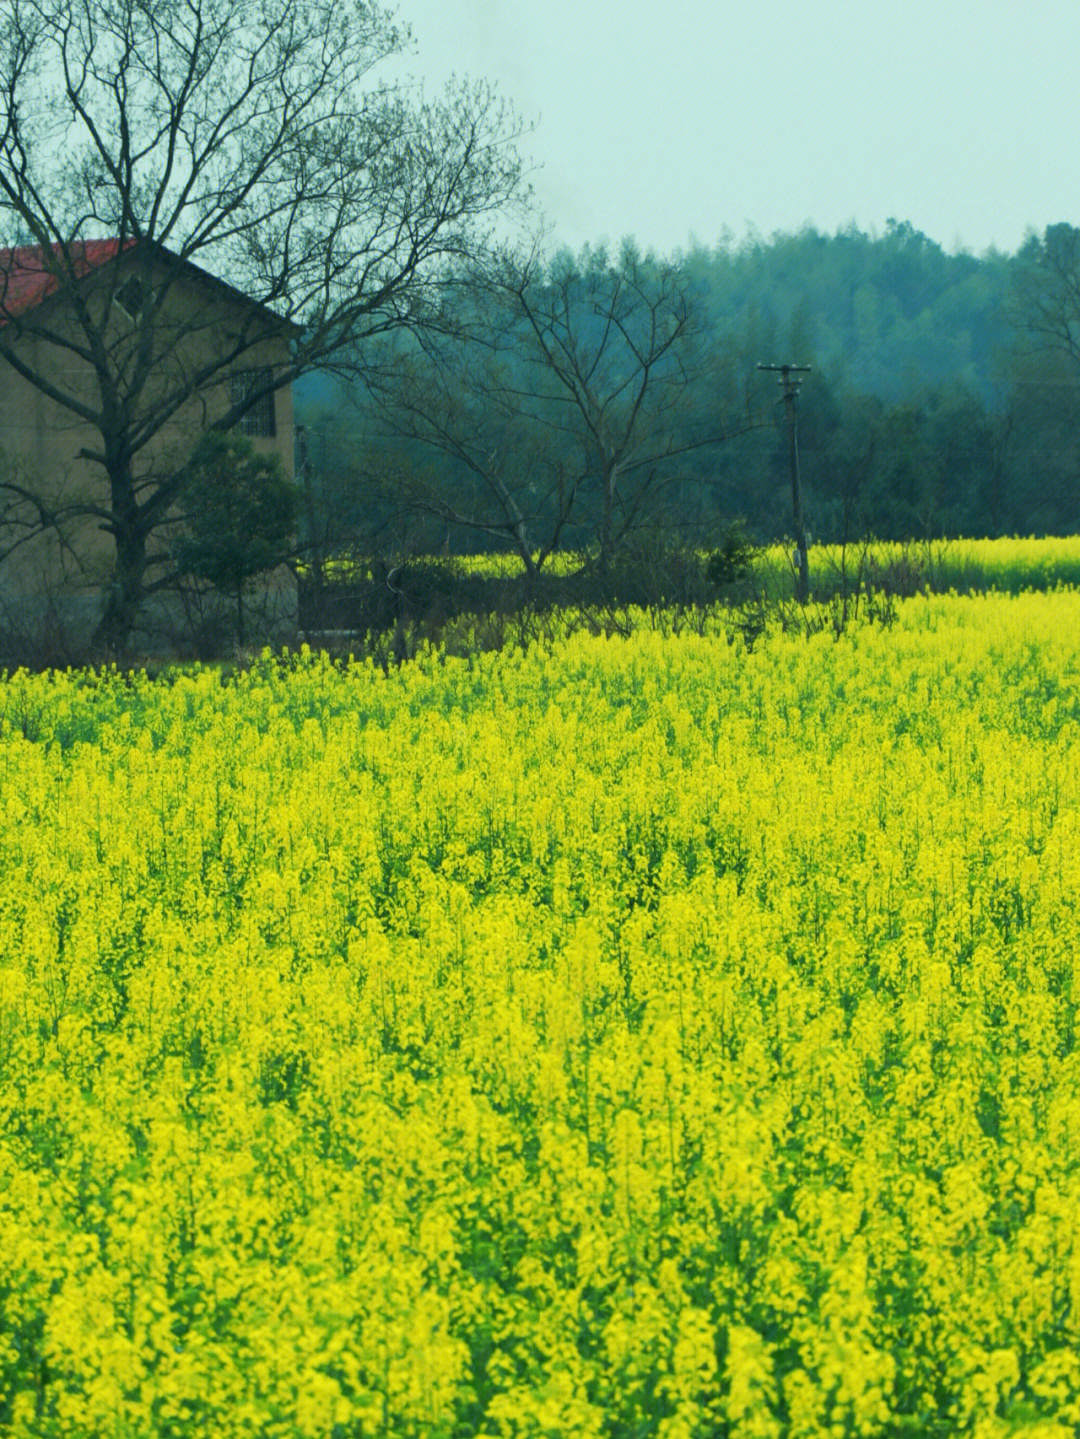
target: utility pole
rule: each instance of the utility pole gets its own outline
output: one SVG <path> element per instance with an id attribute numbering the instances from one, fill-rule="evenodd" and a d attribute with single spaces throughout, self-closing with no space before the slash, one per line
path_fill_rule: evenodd
<path id="1" fill-rule="evenodd" d="M 319 538 L 313 491 L 313 479 L 309 460 L 307 427 L 303 425 L 294 425 L 296 449 L 296 476 L 299 481 L 304 505 L 307 532 L 307 543 L 303 551 L 308 558 L 310 569 L 308 576 L 297 575 L 298 585 L 298 616 L 299 628 L 306 633 L 324 627 L 326 606 L 322 547 Z"/>
<path id="2" fill-rule="evenodd" d="M 310 557 L 311 569 L 317 592 L 321 594 L 323 583 L 323 560 L 321 544 L 319 538 L 315 511 L 312 474 L 309 460 L 307 427 L 299 424 L 294 426 L 297 454 L 296 470 L 303 496 L 308 531 L 307 542 L 307 551 Z"/>
<path id="3" fill-rule="evenodd" d="M 807 546 L 803 520 L 797 437 L 797 399 L 802 380 L 796 377 L 810 372 L 811 367 L 790 364 L 778 365 L 757 364 L 759 370 L 779 373 L 786 413 L 789 440 L 793 511 L 797 561 L 796 598 L 800 604 L 806 604 L 809 597 L 809 570 Z"/>

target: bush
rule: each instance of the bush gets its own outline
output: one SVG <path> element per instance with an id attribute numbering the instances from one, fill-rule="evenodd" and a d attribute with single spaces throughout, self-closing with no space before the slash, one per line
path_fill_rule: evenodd
<path id="1" fill-rule="evenodd" d="M 718 588 L 747 578 L 751 575 L 758 548 L 750 540 L 742 521 L 736 520 L 728 525 L 722 535 L 720 545 L 710 556 L 706 564 L 705 577 L 709 584 Z"/>

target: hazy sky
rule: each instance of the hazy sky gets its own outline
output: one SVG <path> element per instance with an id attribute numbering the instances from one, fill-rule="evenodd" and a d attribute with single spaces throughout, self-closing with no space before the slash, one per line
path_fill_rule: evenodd
<path id="1" fill-rule="evenodd" d="M 667 251 L 696 239 L 711 245 L 726 227 L 741 237 L 751 226 L 764 236 L 810 223 L 829 232 L 852 221 L 861 228 L 882 230 L 888 217 L 909 221 L 947 248 L 1015 250 L 1027 230 L 1062 220 L 1080 224 L 1080 2 L 1073 0 L 875 0 L 539 0 L 398 0 L 397 11 L 413 28 L 418 47 L 412 68 L 427 80 L 440 82 L 451 72 L 490 79 L 536 128 L 524 147 L 540 168 L 533 184 L 558 239 L 571 245 L 633 233 L 641 243 Z"/>

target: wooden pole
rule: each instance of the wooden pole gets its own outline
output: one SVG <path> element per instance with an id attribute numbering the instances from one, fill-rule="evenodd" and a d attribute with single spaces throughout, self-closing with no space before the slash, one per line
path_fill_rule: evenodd
<path id="1" fill-rule="evenodd" d="M 758 370 L 779 372 L 787 421 L 791 475 L 793 515 L 796 549 L 796 598 L 800 604 L 806 604 L 809 598 L 809 573 L 808 550 L 803 519 L 797 433 L 797 398 L 802 378 L 792 378 L 810 372 L 810 366 L 758 364 Z"/>

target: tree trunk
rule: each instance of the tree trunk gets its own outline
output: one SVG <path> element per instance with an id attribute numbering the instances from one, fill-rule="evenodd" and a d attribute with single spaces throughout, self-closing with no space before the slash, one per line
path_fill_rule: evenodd
<path id="1" fill-rule="evenodd" d="M 604 467 L 600 545 L 600 569 L 606 575 L 613 557 L 614 543 L 614 516 L 618 477 L 618 465 L 613 459 L 606 459 Z"/>
<path id="2" fill-rule="evenodd" d="M 128 537 L 117 536 L 117 557 L 113 576 L 102 614 L 92 640 L 93 648 L 113 658 L 125 653 L 136 620 L 143 595 L 143 579 L 145 571 L 145 538 L 141 533 Z"/>
<path id="3" fill-rule="evenodd" d="M 528 537 L 524 521 L 519 518 L 514 528 L 514 540 L 517 551 L 527 575 L 530 587 L 534 584 L 537 572 L 536 564 L 529 546 Z"/>
<path id="4" fill-rule="evenodd" d="M 130 455 L 123 454 L 115 457 L 109 467 L 113 533 L 116 546 L 116 556 L 112 579 L 101 616 L 92 639 L 93 649 L 112 657 L 122 656 L 125 651 L 136 621 L 143 596 L 143 585 L 146 568 L 146 536 L 135 500 L 133 467 Z"/>

